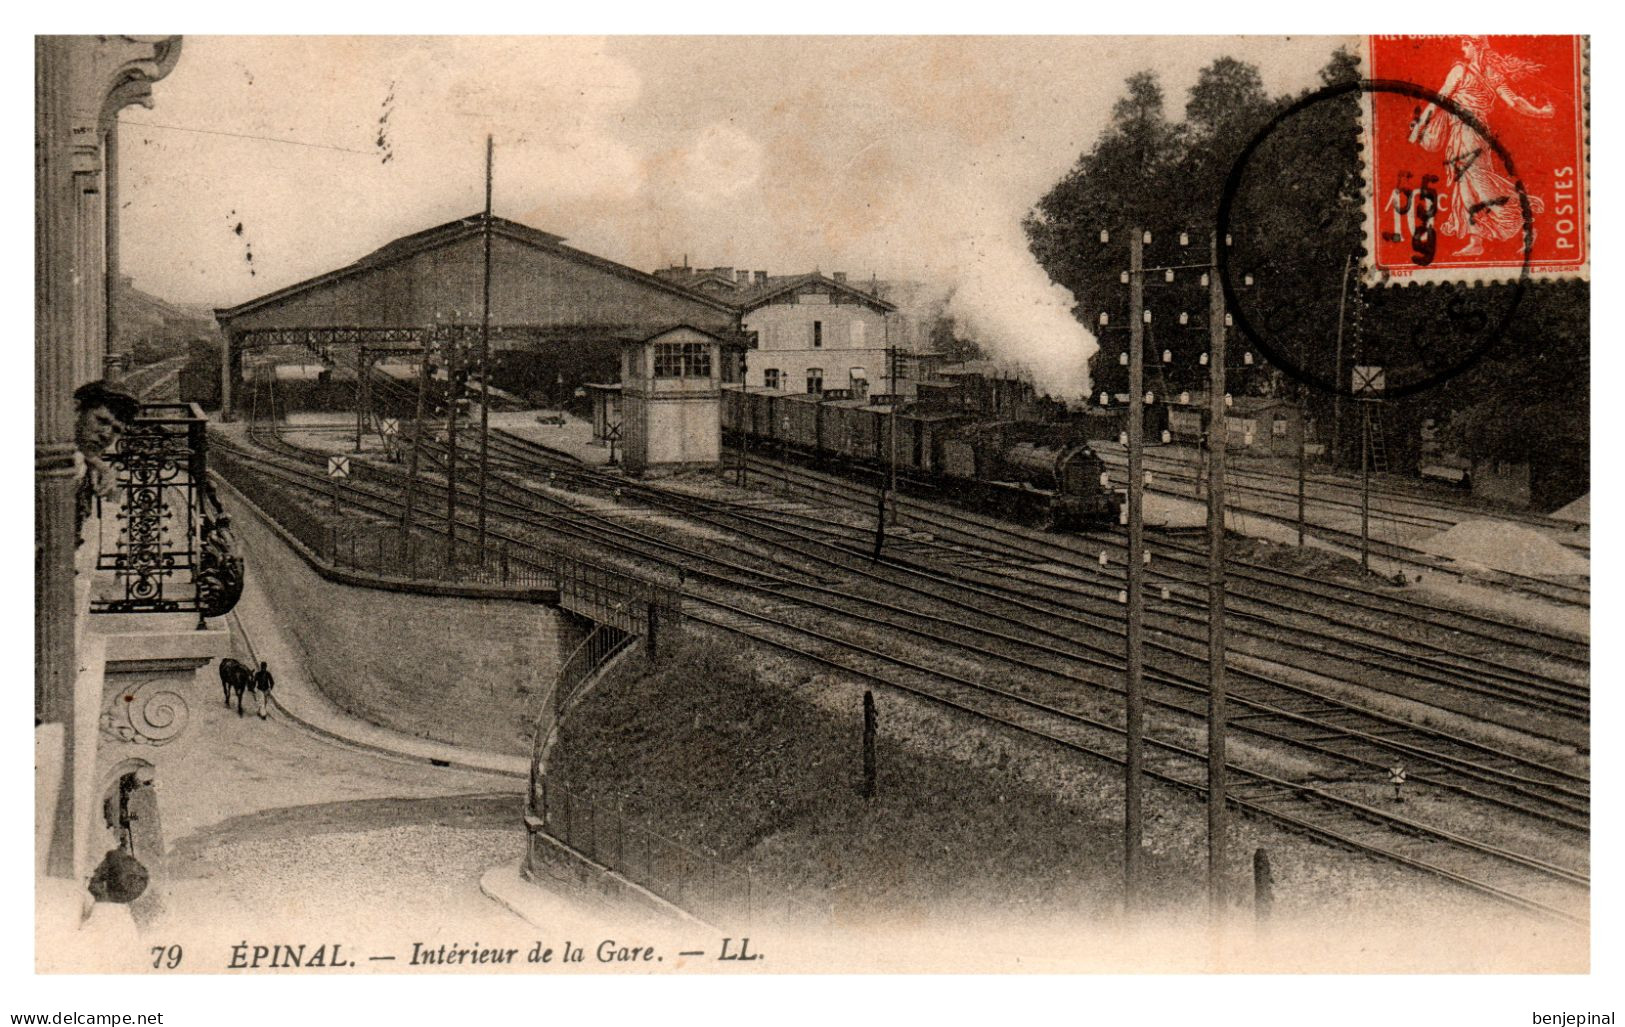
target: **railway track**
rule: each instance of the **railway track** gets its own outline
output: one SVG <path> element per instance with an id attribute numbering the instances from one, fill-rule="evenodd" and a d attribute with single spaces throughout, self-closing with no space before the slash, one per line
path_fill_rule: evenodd
<path id="1" fill-rule="evenodd" d="M 1539 577 L 1489 569 L 1468 569 L 1402 542 L 1377 537 L 1375 531 L 1369 541 L 1370 554 L 1395 564 L 1487 583 L 1501 589 L 1557 604 L 1590 608 L 1590 585 L 1571 584 Z M 1230 517 L 1252 517 L 1290 527 L 1296 527 L 1296 497 L 1264 489 L 1239 486 L 1229 482 L 1227 473 L 1227 492 L 1256 496 L 1252 505 L 1243 505 L 1240 499 L 1233 498 L 1229 506 Z M 1346 552 L 1359 553 L 1361 542 L 1360 533 L 1312 521 L 1306 527 L 1310 534 L 1339 546 Z M 1159 494 L 1192 501 L 1190 489 L 1172 489 L 1166 482 L 1177 481 L 1186 486 L 1195 486 L 1196 478 L 1165 469 L 1152 469 L 1153 479 L 1146 489 Z M 1111 471 L 1114 484 L 1122 485 L 1127 479 L 1119 462 Z M 1389 514 L 1372 512 L 1373 525 L 1397 519 Z M 1263 507 L 1267 503 L 1285 504 L 1289 509 L 1273 510 Z M 1439 522 L 1444 528 L 1456 522 Z"/>
<path id="2" fill-rule="evenodd" d="M 775 577 L 769 567 L 764 567 L 761 560 L 753 560 L 747 565 L 738 561 L 726 562 L 707 560 L 705 566 L 695 567 L 696 555 L 693 546 L 673 546 L 668 542 L 643 533 L 633 532 L 610 518 L 597 518 L 596 525 L 592 517 L 575 512 L 567 518 L 553 518 L 548 522 L 568 532 L 582 533 L 585 528 L 585 540 L 595 545 L 623 549 L 634 542 L 649 555 L 655 558 L 689 568 L 691 573 L 698 571 L 700 575 L 716 583 L 721 587 L 738 589 L 745 586 L 737 573 L 742 570 L 754 575 L 756 580 L 756 604 L 767 609 L 774 601 L 784 602 L 786 589 L 815 590 L 822 588 L 825 592 L 844 595 L 845 590 L 831 590 L 815 579 L 803 575 L 795 576 L 780 574 Z M 499 512 L 496 500 L 491 511 L 498 516 L 520 521 L 536 519 L 537 497 L 531 496 L 528 500 L 511 504 L 519 509 Z M 794 623 L 793 618 L 780 614 L 774 620 L 775 630 L 801 632 L 803 638 L 807 638 L 807 626 Z M 320 494 L 325 486 L 325 480 L 313 471 L 305 471 L 306 486 Z M 717 601 L 725 601 L 722 596 L 699 595 L 691 594 L 691 600 L 712 604 L 713 609 Z M 979 654 L 988 659 L 1010 661 L 1010 654 L 983 650 Z M 1302 792 L 1305 786 L 1302 782 L 1288 785 L 1288 791 L 1282 793 L 1274 801 L 1285 801 L 1287 796 L 1294 794 L 1291 789 Z M 1396 820 L 1395 828 L 1412 831 L 1425 829 L 1412 823 L 1399 824 Z M 862 614 L 848 609 L 841 615 L 849 621 L 854 620 Z M 939 666 L 931 672 L 950 676 L 952 671 Z M 1478 842 L 1484 849 L 1507 853 L 1504 849 Z M 1402 863 L 1407 858 L 1403 852 L 1395 851 L 1390 853 Z M 894 606 L 892 616 L 903 615 L 912 615 L 911 611 L 902 611 Z M 1245 768 L 1237 768 L 1242 772 L 1258 778 L 1258 771 Z M 898 624 L 895 619 L 887 622 L 889 630 L 897 630 Z M 797 597 L 798 602 L 791 604 L 806 607 L 805 597 Z M 740 616 L 740 611 L 744 609 L 734 602 L 735 611 L 732 616 Z M 551 501 L 564 508 L 570 505 L 551 498 Z M 1504 856 L 1491 855 L 1487 857 L 1507 862 Z M 1290 814 L 1283 812 L 1276 819 L 1290 819 Z M 826 609 L 819 615 L 829 617 L 835 615 Z M 1329 802 L 1338 797 L 1331 796 L 1316 801 Z M 1256 797 L 1260 804 L 1264 802 L 1265 792 Z M 1268 789 L 1281 789 L 1280 785 L 1269 783 Z M 1568 871 L 1570 876 L 1585 876 L 1574 871 Z M 518 483 L 504 483 L 502 487 L 506 489 Z M 392 516 L 392 509 L 386 506 L 383 511 Z M 1441 868 L 1447 877 L 1451 871 L 1447 868 Z M 1548 795 L 1543 801 L 1551 801 L 1555 797 Z M 770 584 L 761 584 L 764 578 L 769 580 Z M 1527 870 L 1536 869 L 1519 863 Z M 759 610 L 754 615 L 767 616 Z M 685 559 L 673 560 L 677 554 Z M 936 630 L 940 633 L 944 629 L 939 625 Z M 871 623 L 879 623 L 872 615 Z M 1570 880 L 1569 885 L 1576 885 L 1576 881 Z M 425 452 L 432 447 L 425 445 Z M 1076 653 L 1071 658 L 1076 660 Z M 1448 844 L 1459 844 L 1453 841 Z M 1518 857 L 1525 860 L 1529 857 Z"/>
<path id="3" fill-rule="evenodd" d="M 1452 502 L 1420 486 L 1406 488 L 1374 481 L 1370 489 L 1372 516 L 1407 523 L 1432 530 L 1443 530 L 1463 521 L 1486 517 L 1527 525 L 1550 533 L 1556 541 L 1581 553 L 1589 554 L 1589 526 L 1524 511 L 1502 509 L 1466 502 Z M 1314 472 L 1306 475 L 1306 501 L 1353 511 L 1360 510 L 1362 488 L 1357 479 L 1337 474 Z M 1297 474 L 1265 467 L 1231 465 L 1226 470 L 1227 484 L 1296 501 Z M 1146 468 L 1181 475 L 1185 482 L 1195 485 L 1201 452 L 1182 447 L 1156 449 L 1152 446 L 1146 453 Z M 1118 444 L 1096 442 L 1091 445 L 1105 460 L 1119 466 L 1125 462 Z"/>

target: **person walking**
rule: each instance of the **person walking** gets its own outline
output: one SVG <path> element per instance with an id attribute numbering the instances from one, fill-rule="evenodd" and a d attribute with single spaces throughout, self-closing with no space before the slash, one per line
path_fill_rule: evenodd
<path id="1" fill-rule="evenodd" d="M 267 719 L 270 694 L 274 684 L 274 680 L 265 662 L 261 660 L 258 670 L 254 673 L 252 684 L 257 694 L 259 718 Z"/>

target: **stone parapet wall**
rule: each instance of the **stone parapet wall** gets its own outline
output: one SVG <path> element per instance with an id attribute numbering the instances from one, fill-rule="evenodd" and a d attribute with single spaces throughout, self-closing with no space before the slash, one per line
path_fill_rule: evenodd
<path id="1" fill-rule="evenodd" d="M 244 548 L 248 574 L 263 588 L 282 630 L 301 655 L 306 675 L 334 703 L 355 716 L 411 735 L 508 754 L 530 755 L 533 702 L 557 674 L 563 659 L 586 636 L 576 619 L 554 607 L 521 599 L 428 595 L 397 588 L 368 588 L 327 579 L 286 543 L 278 531 L 229 490 L 221 490 Z"/>

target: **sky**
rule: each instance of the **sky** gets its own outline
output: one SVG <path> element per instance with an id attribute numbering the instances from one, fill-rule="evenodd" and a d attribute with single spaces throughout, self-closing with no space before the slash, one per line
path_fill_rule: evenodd
<path id="1" fill-rule="evenodd" d="M 1128 75 L 1147 68 L 1160 74 L 1175 118 L 1201 66 L 1226 53 L 1259 62 L 1271 93 L 1310 86 L 1338 41 L 1328 38 L 1122 37 L 187 37 L 177 68 L 154 88 L 154 109 L 128 108 L 121 117 L 121 264 L 139 288 L 176 302 L 229 306 L 343 265 L 396 237 L 481 210 L 485 136 L 495 137 L 494 211 L 564 238 L 578 248 L 645 270 L 684 262 L 791 274 L 816 269 L 923 281 L 956 294 L 957 313 L 1008 355 L 1071 393 L 1093 343 L 1069 315 L 1071 296 L 1052 286 L 1026 251 L 1020 219 L 1097 137 Z"/>

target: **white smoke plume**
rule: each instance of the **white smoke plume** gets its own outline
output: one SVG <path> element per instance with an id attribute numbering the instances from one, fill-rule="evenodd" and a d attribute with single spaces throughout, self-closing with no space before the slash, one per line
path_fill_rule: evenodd
<path id="1" fill-rule="evenodd" d="M 1090 389 L 1087 360 L 1099 349 L 1095 338 L 1071 313 L 1076 301 L 1068 290 L 1051 282 L 1029 251 L 1019 223 L 981 225 L 963 240 L 951 271 L 953 290 L 947 308 L 961 337 L 975 340 L 992 359 L 1030 376 L 1038 391 L 1069 402 L 1088 396 Z"/>

